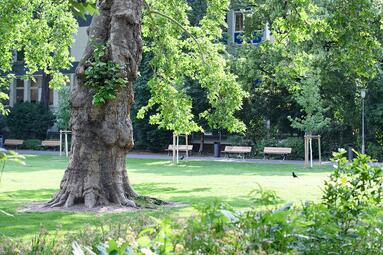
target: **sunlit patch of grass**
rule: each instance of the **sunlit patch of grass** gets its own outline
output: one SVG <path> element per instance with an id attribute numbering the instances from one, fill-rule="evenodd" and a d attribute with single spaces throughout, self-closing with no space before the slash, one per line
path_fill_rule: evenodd
<path id="1" fill-rule="evenodd" d="M 281 199 L 281 203 L 292 201 L 298 204 L 302 201 L 309 200 L 318 200 L 321 195 L 321 189 L 324 180 L 331 171 L 331 167 L 324 166 L 307 169 L 300 165 L 277 165 L 246 163 L 239 163 L 204 161 L 181 161 L 180 165 L 174 166 L 169 160 L 149 159 L 128 159 L 127 166 L 130 179 L 134 187 L 140 194 L 157 198 L 167 201 L 178 202 L 189 206 L 178 208 L 162 208 L 155 210 L 111 214 L 55 212 L 43 213 L 18 213 L 16 209 L 33 201 L 48 201 L 58 189 L 68 161 L 65 157 L 31 155 L 26 158 L 26 166 L 11 163 L 7 164 L 0 187 L 0 209 L 12 213 L 16 217 L 11 217 L 0 214 L 0 235 L 25 237 L 29 237 L 37 233 L 41 225 L 50 230 L 56 229 L 58 225 L 62 225 L 61 231 L 74 231 L 81 228 L 86 224 L 97 225 L 106 220 L 119 222 L 147 216 L 164 217 L 186 217 L 193 212 L 192 205 L 210 203 L 216 201 L 226 202 L 235 208 L 242 209 L 249 207 L 252 203 L 249 194 L 259 184 L 266 190 L 273 190 Z M 292 178 L 291 174 L 292 170 L 298 174 L 300 178 Z"/>

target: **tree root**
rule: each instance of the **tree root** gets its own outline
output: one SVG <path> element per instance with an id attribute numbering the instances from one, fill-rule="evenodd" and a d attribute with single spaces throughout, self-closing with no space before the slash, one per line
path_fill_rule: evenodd
<path id="1" fill-rule="evenodd" d="M 137 209 L 143 208 L 148 209 L 157 209 L 159 206 L 168 205 L 169 203 L 159 199 L 147 196 L 143 196 L 139 195 L 132 197 L 128 196 L 128 194 L 121 194 L 116 196 L 115 201 L 108 201 L 105 196 L 95 195 L 97 194 L 93 192 L 89 192 L 85 194 L 81 197 L 77 197 L 73 196 L 70 192 L 65 189 L 59 192 L 55 195 L 53 199 L 46 203 L 45 207 L 55 208 L 56 207 L 61 207 L 68 208 L 75 205 L 82 204 L 87 208 L 90 209 L 100 206 L 117 205 L 125 207 L 129 207 Z"/>
<path id="2" fill-rule="evenodd" d="M 138 196 L 135 200 L 136 203 L 139 208 L 153 209 L 157 209 L 159 206 L 168 205 L 169 203 L 159 199 L 147 196 Z"/>

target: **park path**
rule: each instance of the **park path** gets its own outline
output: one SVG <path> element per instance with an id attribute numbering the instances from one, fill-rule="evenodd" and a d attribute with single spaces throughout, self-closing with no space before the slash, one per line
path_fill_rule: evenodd
<path id="1" fill-rule="evenodd" d="M 262 159 L 250 159 L 228 158 L 222 157 L 218 158 L 211 156 L 192 156 L 188 158 L 188 160 L 197 161 L 210 161 L 233 162 L 244 162 L 249 163 L 272 164 L 292 164 L 303 165 L 305 161 L 301 160 L 280 160 L 272 159 L 268 160 Z M 172 160 L 172 157 L 166 154 L 162 153 L 138 152 L 134 151 L 128 154 L 128 158 L 149 159 Z M 50 151 L 28 150 L 17 150 L 15 151 L 21 154 L 40 155 L 46 155 L 59 156 L 59 151 Z M 321 165 L 331 165 L 331 162 L 327 161 L 323 161 Z M 319 162 L 314 162 L 315 166 Z M 65 154 L 63 152 L 63 157 Z"/>

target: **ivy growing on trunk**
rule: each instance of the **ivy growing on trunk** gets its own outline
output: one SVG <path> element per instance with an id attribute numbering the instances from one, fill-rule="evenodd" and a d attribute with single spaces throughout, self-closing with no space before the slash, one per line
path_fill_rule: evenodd
<path id="1" fill-rule="evenodd" d="M 97 45 L 95 44 L 92 56 L 89 59 L 86 63 L 88 66 L 85 71 L 85 85 L 94 90 L 93 100 L 92 101 L 94 105 L 101 105 L 105 103 L 110 100 L 114 100 L 118 91 L 126 86 L 128 82 L 126 78 L 121 77 L 120 73 L 121 67 L 117 64 L 112 61 L 107 59 L 107 45 Z"/>

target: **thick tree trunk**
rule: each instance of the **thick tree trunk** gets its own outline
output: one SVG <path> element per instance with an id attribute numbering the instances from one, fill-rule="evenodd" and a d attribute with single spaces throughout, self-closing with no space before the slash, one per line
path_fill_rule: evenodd
<path id="1" fill-rule="evenodd" d="M 199 155 L 202 155 L 204 147 L 204 140 L 205 136 L 203 131 L 201 134 L 200 140 L 199 153 L 198 151 Z"/>
<path id="2" fill-rule="evenodd" d="M 49 83 L 51 79 L 51 76 L 44 73 L 43 76 L 42 82 L 41 95 L 41 102 L 48 110 L 49 106 L 49 96 L 50 92 Z"/>
<path id="3" fill-rule="evenodd" d="M 127 153 L 133 146 L 133 133 L 130 115 L 130 109 L 133 102 L 133 95 L 132 84 L 136 77 L 142 54 L 141 25 L 142 0 L 100 0 L 98 4 L 100 15 L 94 17 L 88 32 L 89 36 L 89 42 L 83 57 L 76 71 L 77 81 L 71 92 L 71 111 L 72 149 L 69 164 L 61 183 L 60 190 L 48 204 L 53 207 L 60 206 L 68 207 L 77 204 L 82 203 L 89 208 L 101 205 L 114 204 L 136 207 L 134 200 L 139 196 L 130 185 L 125 167 L 125 161 Z M 121 75 L 129 81 L 127 87 L 118 92 L 116 99 L 101 106 L 93 106 L 92 101 L 92 90 L 84 85 L 85 80 L 84 73 L 87 67 L 85 62 L 91 57 L 95 41 L 98 44 L 104 44 L 108 46 L 108 59 L 122 66 Z"/>

